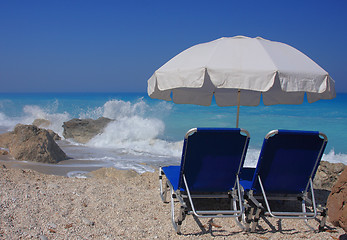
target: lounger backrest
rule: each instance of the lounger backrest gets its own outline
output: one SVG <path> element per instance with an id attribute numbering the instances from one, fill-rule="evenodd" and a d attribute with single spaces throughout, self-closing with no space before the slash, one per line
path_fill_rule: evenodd
<path id="1" fill-rule="evenodd" d="M 186 190 L 185 189 L 182 177 L 184 173 L 188 184 L 190 192 L 224 192 L 228 191 L 234 187 L 236 180 L 236 176 L 239 172 L 243 164 L 245 157 L 249 141 L 249 136 L 247 131 L 238 129 L 203 129 L 199 128 L 191 134 L 186 135 L 182 157 L 179 183 L 180 189 Z"/>
<path id="2" fill-rule="evenodd" d="M 253 184 L 252 188 L 259 192 L 260 188 L 258 180 L 258 175 L 260 176 L 266 193 L 299 193 L 306 190 L 310 177 L 313 179 L 319 164 L 327 142 L 325 135 L 320 135 L 320 132 L 300 131 L 279 130 L 274 135 L 270 134 L 265 138 L 253 179 Z"/>

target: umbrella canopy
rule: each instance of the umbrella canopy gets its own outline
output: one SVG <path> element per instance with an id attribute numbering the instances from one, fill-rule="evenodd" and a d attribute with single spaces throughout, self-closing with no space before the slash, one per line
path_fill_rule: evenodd
<path id="1" fill-rule="evenodd" d="M 252 38 L 241 36 L 225 37 L 206 43 L 196 45 L 180 53 L 166 63 L 155 72 L 148 81 L 148 95 L 153 98 L 161 99 L 181 104 L 192 104 L 209 106 L 214 95 L 217 106 L 258 106 L 262 95 L 264 105 L 285 104 L 302 104 L 306 92 L 308 102 L 312 103 L 320 99 L 333 99 L 336 95 L 333 80 L 326 71 L 308 57 L 296 49 L 284 43 L 266 40 L 260 37 Z"/>

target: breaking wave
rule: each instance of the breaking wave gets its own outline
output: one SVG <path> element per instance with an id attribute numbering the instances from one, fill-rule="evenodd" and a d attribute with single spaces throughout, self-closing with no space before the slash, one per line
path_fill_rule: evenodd
<path id="1" fill-rule="evenodd" d="M 103 117 L 114 119 L 104 130 L 103 132 L 92 139 L 88 142 L 89 146 L 121 149 L 125 152 L 137 155 L 148 154 L 179 157 L 181 143 L 177 142 L 168 142 L 161 139 L 165 130 L 165 124 L 161 119 L 150 116 L 150 107 L 141 99 L 134 104 L 120 100 L 114 100 L 106 102 L 103 107 L 97 109 L 92 113 L 102 113 Z M 159 109 L 163 112 L 163 107 Z"/>

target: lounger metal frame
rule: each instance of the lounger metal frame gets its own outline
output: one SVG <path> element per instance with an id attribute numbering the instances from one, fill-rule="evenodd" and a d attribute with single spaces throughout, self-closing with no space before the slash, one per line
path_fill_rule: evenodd
<path id="1" fill-rule="evenodd" d="M 322 220 L 320 221 L 319 230 L 323 229 L 325 225 L 327 216 L 326 209 L 321 207 L 317 207 L 316 204 L 314 192 L 312 179 L 316 171 L 325 147 L 327 142 L 327 137 L 324 133 L 319 133 L 319 136 L 323 138 L 324 140 L 318 155 L 313 169 L 309 177 L 307 185 L 305 190 L 300 194 L 294 194 L 272 195 L 267 194 L 263 186 L 261 176 L 257 175 L 261 191 L 261 195 L 255 195 L 253 190 L 245 192 L 245 198 L 250 200 L 257 208 L 254 215 L 253 223 L 250 230 L 254 232 L 261 214 L 272 217 L 280 219 L 304 219 L 306 224 L 312 229 L 314 229 L 308 224 L 307 220 L 316 218 L 318 215 L 322 216 Z M 295 201 L 301 201 L 302 212 L 276 212 L 272 211 L 268 200 Z M 278 133 L 278 130 L 273 130 L 266 135 L 265 139 L 268 139 Z M 307 212 L 307 203 L 311 205 L 313 209 L 311 212 Z M 262 205 L 258 200 L 264 200 L 266 209 Z M 309 191 L 311 192 L 311 200 L 308 196 Z"/>
<path id="2" fill-rule="evenodd" d="M 183 192 L 178 189 L 176 192 L 168 179 L 163 187 L 163 177 L 165 174 L 160 166 L 159 171 L 160 195 L 163 202 L 167 203 L 167 193 L 170 192 L 171 212 L 171 220 L 174 228 L 177 233 L 181 233 L 181 226 L 187 215 L 193 215 L 194 219 L 198 222 L 198 218 L 220 218 L 233 217 L 238 225 L 243 231 L 247 228 L 242 225 L 241 221 L 246 222 L 245 209 L 242 188 L 239 182 L 239 176 L 236 174 L 236 181 L 233 188 L 228 193 L 208 194 L 191 194 L 189 185 L 184 174 L 182 174 L 183 181 L 186 191 Z M 227 198 L 230 199 L 230 205 L 232 210 L 197 210 L 193 200 L 198 198 L 202 198 L 206 199 L 210 198 L 217 199 Z M 177 199 L 181 207 L 176 221 L 175 217 L 175 199 Z M 195 128 L 188 131 L 185 136 L 186 141 L 190 135 L 194 134 L 198 130 Z M 248 142 L 246 143 L 241 158 L 244 160 L 248 145 Z M 250 137 L 248 131 L 240 128 L 240 132 L 246 134 L 248 141 Z M 237 171 L 240 172 L 242 166 L 242 162 L 241 160 Z"/>

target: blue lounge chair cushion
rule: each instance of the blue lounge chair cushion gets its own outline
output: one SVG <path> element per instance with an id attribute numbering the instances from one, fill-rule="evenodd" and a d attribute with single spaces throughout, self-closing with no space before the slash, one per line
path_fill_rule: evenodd
<path id="1" fill-rule="evenodd" d="M 179 189 L 185 191 L 185 186 L 183 180 L 183 173 L 186 178 L 191 192 L 226 192 L 235 187 L 236 181 L 236 176 L 243 164 L 249 140 L 249 136 L 243 135 L 240 129 L 221 129 L 199 128 L 192 134 L 186 137 L 183 148 L 181 166 L 172 166 L 162 168 L 167 177 L 175 190 Z"/>
<path id="2" fill-rule="evenodd" d="M 256 168 L 252 168 L 246 167 L 244 169 L 243 167 L 240 173 L 240 183 L 243 187 L 243 188 L 248 190 L 252 188 L 252 180 L 254 175 L 255 169 Z"/>
<path id="3" fill-rule="evenodd" d="M 317 169 L 326 144 L 326 142 L 320 137 L 318 132 L 300 131 L 279 130 L 277 134 L 264 139 L 263 145 L 253 179 L 246 178 L 239 183 L 247 190 L 253 189 L 256 192 L 260 192 L 260 186 L 258 180 L 258 174 L 261 178 L 265 191 L 269 193 L 299 193 L 305 191 L 310 177 L 313 178 Z"/>
<path id="4" fill-rule="evenodd" d="M 165 175 L 172 185 L 174 191 L 178 190 L 179 179 L 180 171 L 180 166 L 168 166 L 166 167 L 162 167 L 162 169 Z"/>

